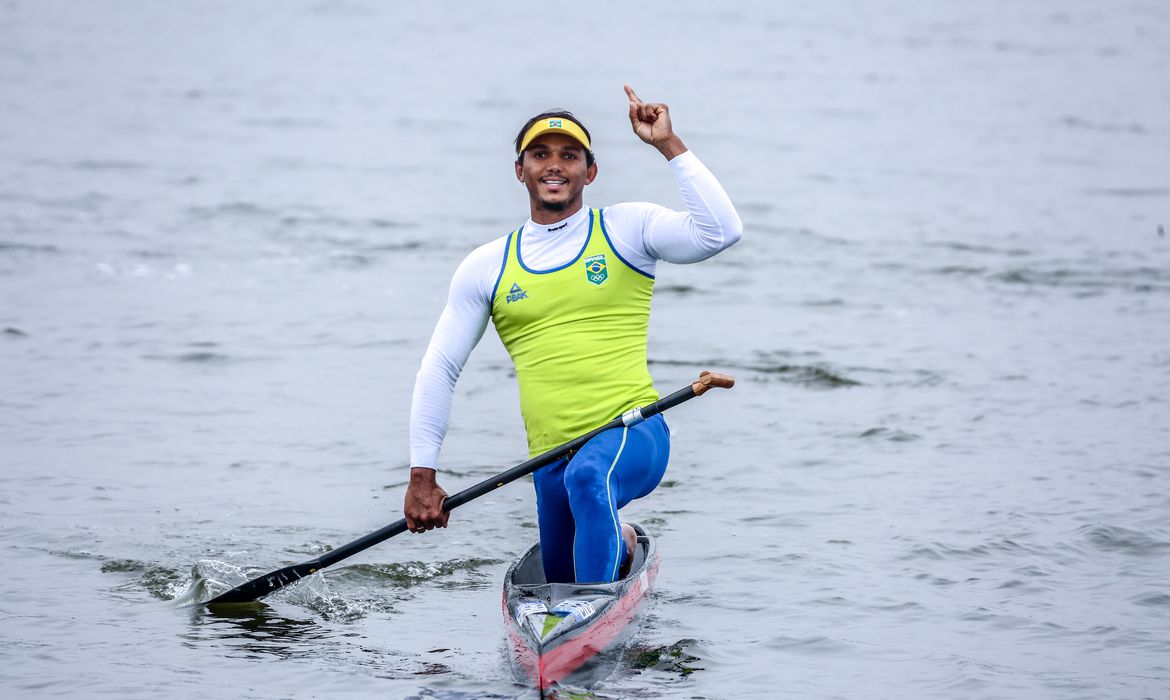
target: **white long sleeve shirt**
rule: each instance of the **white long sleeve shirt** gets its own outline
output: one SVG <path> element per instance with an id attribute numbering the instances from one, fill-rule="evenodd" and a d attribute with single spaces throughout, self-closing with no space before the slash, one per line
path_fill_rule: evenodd
<path id="1" fill-rule="evenodd" d="M 507 234 L 476 249 L 466 257 L 454 273 L 445 307 L 441 314 L 416 377 L 410 416 L 410 465 L 437 468 L 441 445 L 447 431 L 455 384 L 471 352 L 482 337 L 491 314 L 492 295 L 505 253 Z M 687 210 L 681 213 L 652 203 L 621 203 L 601 209 L 605 225 L 615 251 L 632 266 L 653 277 L 658 260 L 688 264 L 706 259 L 734 244 L 742 237 L 742 222 L 729 198 L 711 172 L 689 150 L 669 161 Z M 538 224 L 529 219 L 524 225 L 523 263 L 535 271 L 558 268 L 572 260 L 580 251 L 589 233 L 589 207 L 582 207 L 578 212 L 555 224 Z"/>

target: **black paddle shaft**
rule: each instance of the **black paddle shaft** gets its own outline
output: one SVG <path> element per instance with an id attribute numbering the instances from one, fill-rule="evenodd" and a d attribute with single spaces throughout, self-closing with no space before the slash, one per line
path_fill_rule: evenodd
<path id="1" fill-rule="evenodd" d="M 712 387 L 729 388 L 735 384 L 730 376 L 703 371 L 699 380 L 646 407 L 630 411 L 602 426 L 484 481 L 446 498 L 442 510 L 449 511 L 512 482 L 577 450 L 594 437 L 607 430 L 623 426 L 631 426 L 700 395 Z M 407 520 L 401 519 L 380 529 L 330 551 L 316 558 L 277 570 L 247 582 L 207 601 L 207 605 L 251 602 L 408 530 Z"/>

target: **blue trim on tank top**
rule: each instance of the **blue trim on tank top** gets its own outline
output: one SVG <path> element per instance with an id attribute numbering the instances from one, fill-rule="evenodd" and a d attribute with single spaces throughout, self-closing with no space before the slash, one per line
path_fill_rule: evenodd
<path id="1" fill-rule="evenodd" d="M 593 216 L 593 209 L 589 209 L 589 221 L 586 239 L 584 244 L 576 256 L 568 262 L 558 267 L 542 271 L 529 268 L 524 262 L 522 258 L 520 233 L 523 227 L 517 231 L 517 259 L 521 267 L 526 271 L 533 274 L 547 274 L 559 271 L 568 268 L 577 262 L 582 256 L 589 244 L 592 232 Z"/>
<path id="2" fill-rule="evenodd" d="M 619 252 L 608 235 L 604 221 L 603 211 L 599 209 L 598 216 L 601 230 L 609 247 L 622 263 L 634 271 L 654 281 L 655 276 L 640 269 L 625 259 Z"/>
<path id="3" fill-rule="evenodd" d="M 505 249 L 497 278 L 494 285 L 489 303 L 489 310 L 494 307 L 494 302 L 504 271 L 505 271 L 513 236 L 518 235 L 522 227 L 508 235 L 505 245 Z"/>

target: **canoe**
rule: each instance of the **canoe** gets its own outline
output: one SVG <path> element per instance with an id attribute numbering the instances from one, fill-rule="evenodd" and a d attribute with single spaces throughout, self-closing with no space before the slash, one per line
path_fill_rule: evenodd
<path id="1" fill-rule="evenodd" d="M 515 670 L 540 690 L 541 695 L 557 683 L 584 687 L 601 680 L 612 672 L 625 645 L 636 629 L 637 615 L 657 574 L 659 559 L 655 542 L 641 526 L 632 524 L 638 536 L 630 574 L 614 583 L 547 583 L 544 577 L 539 543 L 534 545 L 510 567 L 505 577 L 502 604 Z"/>

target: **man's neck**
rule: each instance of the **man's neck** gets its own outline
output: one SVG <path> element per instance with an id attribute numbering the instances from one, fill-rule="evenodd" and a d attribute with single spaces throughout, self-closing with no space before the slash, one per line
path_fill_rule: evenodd
<path id="1" fill-rule="evenodd" d="M 538 221 L 532 218 L 528 223 L 528 230 L 535 235 L 551 234 L 555 234 L 582 226 L 581 222 L 587 219 L 588 210 L 582 207 L 575 212 L 553 221 Z"/>
<path id="2" fill-rule="evenodd" d="M 583 207 L 583 199 L 578 201 L 562 209 L 557 210 L 553 210 L 542 207 L 539 202 L 533 201 L 531 204 L 531 218 L 534 223 L 545 225 L 554 224 L 569 218 L 579 212 Z"/>

